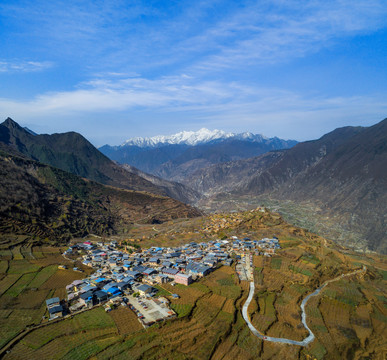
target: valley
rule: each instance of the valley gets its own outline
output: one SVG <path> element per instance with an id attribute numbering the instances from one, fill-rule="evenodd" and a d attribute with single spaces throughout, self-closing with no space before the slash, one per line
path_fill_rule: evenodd
<path id="1" fill-rule="evenodd" d="M 174 136 L 170 137 L 136 140 L 115 148 L 114 152 L 107 152 L 108 156 L 136 166 L 135 161 L 140 161 L 142 168 L 166 179 L 178 181 L 199 194 L 191 203 L 205 211 L 235 211 L 254 208 L 262 203 L 282 213 L 287 219 L 347 246 L 354 246 L 357 250 L 387 253 L 386 209 L 387 129 L 387 118 L 370 127 L 360 127 L 348 126 L 336 129 L 317 139 L 298 143 L 250 134 L 229 135 L 213 133 L 218 139 L 211 139 L 205 142 L 200 136 L 200 132 L 190 134 L 195 139 L 200 138 L 202 143 L 192 145 L 188 140 L 176 140 Z M 115 158 L 117 152 L 133 151 L 133 156 Z M 158 158 L 155 152 L 164 153 L 157 166 L 152 165 L 154 160 Z M 149 152 L 153 154 L 148 158 L 141 155 Z"/>

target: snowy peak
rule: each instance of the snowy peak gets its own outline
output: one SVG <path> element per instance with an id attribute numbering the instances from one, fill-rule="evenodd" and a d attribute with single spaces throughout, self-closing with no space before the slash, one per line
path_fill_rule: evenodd
<path id="1" fill-rule="evenodd" d="M 223 131 L 219 130 L 213 130 L 213 131 L 203 128 L 198 131 L 183 131 L 173 135 L 167 136 L 160 135 L 148 138 L 142 138 L 140 137 L 132 138 L 124 142 L 121 146 L 133 146 L 131 145 L 142 147 L 156 147 L 164 145 L 175 144 L 196 145 L 206 143 L 211 141 L 221 139 L 226 139 L 235 135 L 232 133 L 227 133 Z"/>
<path id="2" fill-rule="evenodd" d="M 214 141 L 220 141 L 232 138 L 238 140 L 244 140 L 258 142 L 266 141 L 269 139 L 261 135 L 256 135 L 249 132 L 242 133 L 240 134 L 230 133 L 220 130 L 211 130 L 203 128 L 195 132 L 193 131 L 183 131 L 173 135 L 167 136 L 160 135 L 148 138 L 137 137 L 129 139 L 122 144 L 121 147 L 129 146 L 148 147 L 157 147 L 174 144 L 183 145 L 181 144 L 193 146 L 203 144 Z"/>

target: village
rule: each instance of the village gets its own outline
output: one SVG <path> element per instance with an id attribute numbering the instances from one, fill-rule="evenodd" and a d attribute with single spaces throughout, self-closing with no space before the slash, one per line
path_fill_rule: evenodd
<path id="1" fill-rule="evenodd" d="M 86 241 L 69 247 L 62 255 L 66 257 L 77 258 L 81 257 L 83 265 L 93 268 L 96 272 L 82 280 L 76 280 L 66 286 L 67 296 L 66 300 L 57 297 L 46 300 L 50 320 L 97 306 L 103 306 L 106 311 L 110 311 L 117 306 L 128 306 L 136 315 L 142 326 L 147 327 L 157 322 L 177 316 L 175 312 L 169 307 L 169 301 L 166 296 L 157 296 L 164 283 L 169 283 L 173 286 L 187 286 L 203 277 L 223 265 L 230 266 L 236 261 L 237 265 L 236 270 L 240 280 L 247 280 L 245 266 L 250 262 L 245 260 L 251 255 L 272 256 L 280 247 L 278 238 L 265 238 L 261 240 L 239 239 L 234 236 L 230 239 L 197 243 L 193 242 L 177 247 L 152 247 L 148 249 L 138 249 L 132 254 L 119 248 L 119 244 L 114 240 L 107 243 Z M 171 293 L 171 298 L 179 296 Z M 73 271 L 80 271 L 77 267 Z"/>

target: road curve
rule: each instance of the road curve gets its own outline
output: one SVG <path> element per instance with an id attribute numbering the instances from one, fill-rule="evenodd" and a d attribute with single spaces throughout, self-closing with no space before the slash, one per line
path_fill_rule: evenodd
<path id="1" fill-rule="evenodd" d="M 305 346 L 307 345 L 315 339 L 315 336 L 311 330 L 308 326 L 306 322 L 306 317 L 305 306 L 309 299 L 314 296 L 318 295 L 321 291 L 327 284 L 338 280 L 344 277 L 353 275 L 362 272 L 366 272 L 366 267 L 363 265 L 363 269 L 355 271 L 345 275 L 344 274 L 334 279 L 327 281 L 313 292 L 305 297 L 301 303 L 302 317 L 302 322 L 305 328 L 308 330 L 309 334 L 306 338 L 301 341 L 297 341 L 289 339 L 283 338 L 277 338 L 264 335 L 257 330 L 252 324 L 249 318 L 248 313 L 248 308 L 250 304 L 254 294 L 255 286 L 254 281 L 250 281 L 250 289 L 248 297 L 242 309 L 242 315 L 249 328 L 255 336 L 263 340 L 272 342 L 288 344 L 292 345 Z"/>

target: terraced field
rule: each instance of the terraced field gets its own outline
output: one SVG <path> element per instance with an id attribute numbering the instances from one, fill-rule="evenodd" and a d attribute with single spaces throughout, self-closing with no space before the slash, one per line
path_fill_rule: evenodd
<path id="1" fill-rule="evenodd" d="M 0 348 L 4 345 L 11 339 L 24 330 L 27 325 L 37 325 L 46 320 L 42 317 L 47 316 L 46 311 L 45 300 L 57 294 L 63 298 L 65 294 L 65 286 L 75 279 L 80 279 L 86 275 L 70 270 L 58 270 L 58 264 L 65 264 L 69 266 L 74 266 L 60 255 L 59 248 L 46 247 L 34 248 L 18 245 L 7 251 L 3 251 L 0 263 L 0 344 Z"/>
<path id="2" fill-rule="evenodd" d="M 107 314 L 100 307 L 28 332 L 3 359 L 217 359 L 227 360 L 244 359 L 375 359 L 386 350 L 387 326 L 387 268 L 385 258 L 372 255 L 363 256 L 329 243 L 327 248 L 322 238 L 293 227 L 270 225 L 270 229 L 262 227 L 255 233 L 253 229 L 239 229 L 236 233 L 255 238 L 276 233 L 284 246 L 274 258 L 253 257 L 254 276 L 256 291 L 249 311 L 252 322 L 268 336 L 301 339 L 306 335 L 300 316 L 300 303 L 305 296 L 326 281 L 367 264 L 367 273 L 350 277 L 328 285 L 318 297 L 310 299 L 306 307 L 307 322 L 317 339 L 305 347 L 276 344 L 262 341 L 253 335 L 242 318 L 241 310 L 249 291 L 249 282 L 238 280 L 233 267 L 222 266 L 206 277 L 188 286 L 164 284 L 159 287 L 160 295 L 168 297 L 178 317 L 143 329 L 131 311 L 121 307 Z M 42 317 L 46 314 L 44 300 L 54 294 L 63 295 L 65 286 L 74 279 L 85 275 L 67 270 L 57 270 L 58 263 L 72 265 L 59 254 L 59 249 L 39 246 L 25 246 L 22 238 L 12 238 L 12 250 L 0 246 L 0 340 L 2 346 L 30 325 L 45 323 Z M 155 231 L 162 227 L 147 227 L 149 237 L 142 243 L 151 244 Z M 184 226 L 183 221 L 164 225 L 166 232 Z M 179 239 L 171 237 L 171 233 L 161 235 L 169 239 L 169 244 L 180 243 Z M 181 298 L 173 299 L 170 293 L 177 293 Z M 188 230 L 193 233 L 197 224 Z M 143 228 L 137 228 L 138 237 Z"/>

